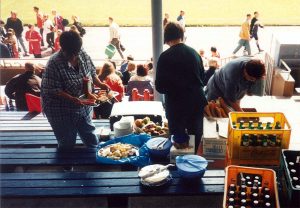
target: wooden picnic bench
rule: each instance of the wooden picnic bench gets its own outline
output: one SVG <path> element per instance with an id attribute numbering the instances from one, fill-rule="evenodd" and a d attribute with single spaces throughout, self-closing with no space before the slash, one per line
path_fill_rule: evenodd
<path id="1" fill-rule="evenodd" d="M 19 199 L 23 200 L 30 199 L 63 197 L 72 198 L 107 197 L 109 207 L 117 206 L 126 207 L 128 201 L 128 197 L 143 196 L 177 196 L 222 195 L 224 188 L 224 170 L 211 170 L 207 171 L 203 179 L 190 182 L 181 180 L 175 170 L 172 171 L 173 179 L 169 185 L 163 187 L 155 188 L 144 187 L 140 183 L 138 176 L 137 167 L 129 165 L 111 165 L 99 164 L 96 162 L 95 149 L 91 148 L 84 148 L 81 141 L 78 137 L 76 148 L 67 151 L 61 152 L 57 150 L 57 141 L 47 120 L 42 114 L 31 115 L 25 112 L 0 112 L 0 155 L 1 175 L 0 179 L 1 191 L 0 193 L 2 204 L 7 200 Z M 98 128 L 109 128 L 109 120 L 95 120 L 95 126 Z M 63 167 L 69 167 L 74 166 L 74 171 L 66 170 Z"/>
<path id="2" fill-rule="evenodd" d="M 225 170 L 208 170 L 202 179 L 198 180 L 188 181 L 182 180 L 175 170 L 172 173 L 173 180 L 168 185 L 161 187 L 145 187 L 140 184 L 137 171 L 117 172 L 79 172 L 57 173 L 3 173 L 1 177 L 1 198 L 5 200 L 11 198 L 45 198 L 68 197 L 72 198 L 79 197 L 92 197 L 96 196 L 101 197 L 107 197 L 109 207 L 113 207 L 117 206 L 126 207 L 128 202 L 128 197 L 141 196 L 188 196 L 213 195 L 223 195 Z"/>

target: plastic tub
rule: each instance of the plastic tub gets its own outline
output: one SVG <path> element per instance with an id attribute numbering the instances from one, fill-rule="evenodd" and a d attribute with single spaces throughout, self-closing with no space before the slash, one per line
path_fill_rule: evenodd
<path id="1" fill-rule="evenodd" d="M 202 178 L 206 170 L 208 163 L 206 159 L 200 156 L 196 155 L 185 155 L 183 156 L 177 156 L 176 159 L 176 164 L 178 171 L 179 175 L 184 178 Z"/>
<path id="2" fill-rule="evenodd" d="M 172 147 L 172 143 L 170 140 L 170 139 L 163 137 L 157 137 L 149 140 L 146 144 L 147 148 L 148 146 L 149 152 L 151 157 L 166 157 L 169 155 L 171 147 Z M 159 146 L 162 148 L 157 148 Z"/>

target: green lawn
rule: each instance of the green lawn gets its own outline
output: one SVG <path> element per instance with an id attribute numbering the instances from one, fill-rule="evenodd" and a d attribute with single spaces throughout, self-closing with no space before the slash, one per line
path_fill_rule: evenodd
<path id="1" fill-rule="evenodd" d="M 187 25 L 239 25 L 244 19 L 245 13 L 252 13 L 257 10 L 261 13 L 261 21 L 267 25 L 300 25 L 300 0 L 163 0 L 163 12 L 170 12 L 171 19 L 175 20 L 180 10 L 186 10 L 186 21 Z M 11 10 L 16 10 L 23 23 L 35 23 L 35 17 L 32 8 L 34 6 L 40 7 L 41 11 L 45 13 L 51 13 L 51 9 L 55 8 L 61 15 L 70 20 L 72 14 L 74 14 L 80 17 L 81 21 L 86 25 L 93 26 L 102 26 L 107 25 L 107 20 L 108 16 L 113 16 L 120 25 L 127 26 L 147 26 L 151 25 L 151 0 L 0 0 L 0 13 L 1 17 L 5 22 Z"/>

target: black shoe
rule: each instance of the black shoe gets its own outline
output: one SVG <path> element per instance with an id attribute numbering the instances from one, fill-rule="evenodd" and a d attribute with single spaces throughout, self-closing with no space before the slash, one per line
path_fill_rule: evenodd
<path id="1" fill-rule="evenodd" d="M 265 50 L 261 50 L 260 48 L 259 53 L 264 51 Z"/>
<path id="2" fill-rule="evenodd" d="M 27 57 L 30 55 L 27 53 L 26 53 L 22 56 Z"/>

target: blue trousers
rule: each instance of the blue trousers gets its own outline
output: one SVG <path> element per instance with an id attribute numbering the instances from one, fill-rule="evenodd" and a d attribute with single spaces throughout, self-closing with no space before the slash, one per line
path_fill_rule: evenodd
<path id="1" fill-rule="evenodd" d="M 63 119 L 64 120 L 49 121 L 58 142 L 58 147 L 60 150 L 73 148 L 76 143 L 76 138 L 78 133 L 83 143 L 88 147 L 96 147 L 98 143 L 98 139 L 95 133 L 95 127 L 90 118 L 82 117 L 76 117 L 70 116 Z"/>

